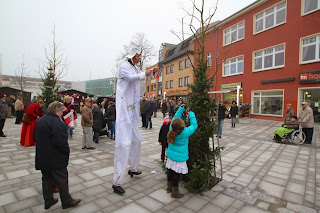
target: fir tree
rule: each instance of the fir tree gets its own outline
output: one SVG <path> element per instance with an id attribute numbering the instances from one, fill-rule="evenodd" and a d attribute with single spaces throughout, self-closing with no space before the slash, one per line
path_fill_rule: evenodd
<path id="1" fill-rule="evenodd" d="M 45 104 L 46 109 L 47 107 L 50 103 L 51 103 L 55 101 L 59 101 L 59 97 L 58 90 L 59 88 L 57 84 L 57 77 L 55 74 L 54 69 L 52 69 L 51 67 L 46 70 L 48 70 L 44 75 L 42 78 L 43 84 L 44 85 L 40 87 L 42 92 L 41 96 L 40 96 L 43 100 Z"/>

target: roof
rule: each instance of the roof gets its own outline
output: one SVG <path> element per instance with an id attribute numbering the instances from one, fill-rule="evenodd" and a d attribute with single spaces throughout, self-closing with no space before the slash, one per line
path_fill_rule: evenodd
<path id="1" fill-rule="evenodd" d="M 192 40 L 193 36 L 190 37 L 176 45 L 175 45 L 166 52 L 165 59 L 161 62 L 164 64 L 173 60 L 181 56 L 186 54 L 187 53 L 190 46 L 192 44 Z"/>

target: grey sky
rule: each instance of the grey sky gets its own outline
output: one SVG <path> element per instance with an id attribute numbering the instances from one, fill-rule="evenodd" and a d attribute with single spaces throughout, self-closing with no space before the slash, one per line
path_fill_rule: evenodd
<path id="1" fill-rule="evenodd" d="M 40 60 L 44 60 L 44 49 L 52 39 L 52 31 L 54 24 L 56 29 L 56 41 L 61 42 L 61 47 L 70 64 L 68 72 L 64 79 L 73 81 L 86 80 L 92 79 L 111 77 L 116 61 L 124 44 L 128 44 L 132 36 L 137 32 L 143 32 L 158 52 L 161 43 L 179 43 L 178 38 L 169 31 L 172 30 L 180 31 L 181 25 L 179 21 L 186 14 L 180 8 L 181 3 L 186 8 L 190 8 L 190 0 L 109 0 L 0 0 L 0 51 L 3 63 L 2 68 L 3 74 L 14 75 L 17 68 L 21 62 L 23 57 L 31 76 L 39 77 L 38 72 L 38 65 Z M 221 20 L 249 5 L 256 0 L 220 0 L 217 12 L 213 21 Z M 207 4 L 215 4 L 216 0 L 206 0 Z M 153 62 L 157 63 L 157 57 Z"/>

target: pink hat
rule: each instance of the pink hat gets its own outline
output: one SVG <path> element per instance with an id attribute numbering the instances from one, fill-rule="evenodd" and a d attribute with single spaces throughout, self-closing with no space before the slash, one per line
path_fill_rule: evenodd
<path id="1" fill-rule="evenodd" d="M 168 117 L 165 117 L 163 121 L 166 122 L 166 119 L 170 119 L 170 117 L 166 116 Z"/>

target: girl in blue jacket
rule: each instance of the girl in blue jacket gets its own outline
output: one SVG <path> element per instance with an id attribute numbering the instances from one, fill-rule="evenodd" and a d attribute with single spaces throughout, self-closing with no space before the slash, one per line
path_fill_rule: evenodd
<path id="1" fill-rule="evenodd" d="M 188 153 L 188 147 L 189 137 L 194 133 L 198 126 L 196 118 L 194 112 L 190 112 L 188 113 L 191 125 L 189 127 L 185 127 L 185 123 L 181 118 L 183 113 L 185 110 L 184 105 L 181 105 L 176 113 L 170 126 L 170 130 L 167 135 L 168 143 L 168 148 L 166 153 L 168 158 L 167 160 L 166 167 L 168 169 L 168 173 L 167 192 L 170 193 L 172 198 L 179 198 L 183 197 L 183 194 L 180 194 L 178 186 L 180 177 L 180 174 L 188 174 L 188 168 L 186 162 L 189 158 Z"/>

